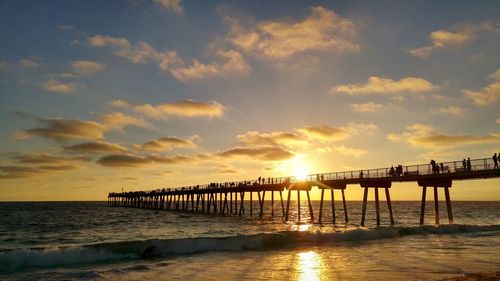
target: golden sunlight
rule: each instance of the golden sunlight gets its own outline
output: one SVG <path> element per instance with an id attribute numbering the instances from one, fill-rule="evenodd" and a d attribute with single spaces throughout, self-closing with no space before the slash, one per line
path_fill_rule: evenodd
<path id="1" fill-rule="evenodd" d="M 300 271 L 298 280 L 306 281 L 320 280 L 321 274 L 320 270 L 321 268 L 321 263 L 319 255 L 313 251 L 309 251 L 305 252 L 298 253 L 298 270 Z"/>
<path id="2" fill-rule="evenodd" d="M 307 176 L 308 172 L 307 173 L 307 168 L 303 166 L 297 166 L 293 168 L 293 176 L 298 180 L 305 180 Z"/>
<path id="3" fill-rule="evenodd" d="M 291 175 L 294 177 L 299 180 L 304 180 L 306 179 L 309 172 L 309 166 L 304 156 L 305 155 L 300 154 L 287 161 L 282 163 L 278 169 L 284 173 Z"/>

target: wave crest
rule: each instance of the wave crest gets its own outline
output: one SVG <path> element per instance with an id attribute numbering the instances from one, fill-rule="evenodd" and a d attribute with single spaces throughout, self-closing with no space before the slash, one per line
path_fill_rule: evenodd
<path id="1" fill-rule="evenodd" d="M 404 227 L 383 227 L 371 229 L 361 228 L 332 233 L 312 232 L 290 231 L 233 236 L 216 238 L 155 239 L 139 241 L 127 241 L 76 246 L 21 249 L 9 250 L 0 252 L 0 272 L 8 272 L 26 268 L 43 268 L 86 263 L 97 263 L 129 259 L 173 255 L 184 255 L 214 251 L 231 251 L 264 250 L 310 245 L 314 245 L 332 242 L 350 242 L 394 238 L 407 235 L 440 234 L 475 233 L 481 235 L 495 235 L 500 234 L 500 225 L 481 226 L 477 225 L 441 225 L 439 226 Z"/>

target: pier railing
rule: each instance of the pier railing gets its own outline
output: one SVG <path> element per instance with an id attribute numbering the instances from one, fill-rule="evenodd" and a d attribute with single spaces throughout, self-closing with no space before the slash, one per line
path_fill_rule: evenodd
<path id="1" fill-rule="evenodd" d="M 491 170 L 495 167 L 492 158 L 483 158 L 481 159 L 472 159 L 469 166 L 466 159 L 460 161 L 438 162 L 435 164 L 440 168 L 432 170 L 432 164 L 423 164 L 403 166 L 397 165 L 388 168 L 380 168 L 360 170 L 326 173 L 312 174 L 307 176 L 307 180 L 311 181 L 316 180 L 332 180 L 355 179 L 367 178 L 376 179 L 412 176 L 420 176 L 444 174 L 455 174 Z"/>

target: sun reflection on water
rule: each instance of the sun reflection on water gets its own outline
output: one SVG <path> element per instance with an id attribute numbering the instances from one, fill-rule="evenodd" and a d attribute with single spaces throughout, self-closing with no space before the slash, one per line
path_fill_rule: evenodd
<path id="1" fill-rule="evenodd" d="M 299 274 L 297 280 L 306 281 L 312 281 L 321 280 L 321 263 L 320 256 L 314 251 L 308 251 L 304 252 L 298 253 L 297 267 Z"/>

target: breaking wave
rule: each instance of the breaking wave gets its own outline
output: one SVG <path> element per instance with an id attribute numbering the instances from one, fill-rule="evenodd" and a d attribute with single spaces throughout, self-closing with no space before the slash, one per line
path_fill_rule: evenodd
<path id="1" fill-rule="evenodd" d="M 481 226 L 477 225 L 442 225 L 438 226 L 404 227 L 383 227 L 371 229 L 360 228 L 343 231 L 326 233 L 320 232 L 290 231 L 212 238 L 155 239 L 139 241 L 128 241 L 104 243 L 75 246 L 19 249 L 0 251 L 0 273 L 10 272 L 27 268 L 46 268 L 77 264 L 114 262 L 122 260 L 165 256 L 172 255 L 187 255 L 205 252 L 220 251 L 233 251 L 268 250 L 329 243 L 349 243 L 360 241 L 395 238 L 410 235 L 473 233 L 477 235 L 500 235 L 500 225 Z"/>

